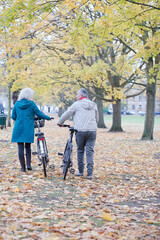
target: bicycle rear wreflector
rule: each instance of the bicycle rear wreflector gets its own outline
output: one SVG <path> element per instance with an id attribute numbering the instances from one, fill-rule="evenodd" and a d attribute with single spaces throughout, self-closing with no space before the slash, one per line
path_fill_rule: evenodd
<path id="1" fill-rule="evenodd" d="M 34 120 L 36 123 L 37 128 L 38 126 L 38 132 L 34 134 L 37 138 L 37 149 L 38 159 L 39 159 L 41 163 L 37 165 L 43 165 L 43 168 L 44 176 L 47 177 L 47 173 L 46 168 L 49 163 L 48 152 L 46 140 L 43 132 L 41 132 L 40 127 L 40 119 L 37 118 L 39 117 L 35 117 Z"/>
<path id="2" fill-rule="evenodd" d="M 70 168 L 70 173 L 74 174 L 75 170 L 72 168 L 73 164 L 72 159 L 72 151 L 73 149 L 72 140 L 74 132 L 78 131 L 76 130 L 72 127 L 69 125 L 63 124 L 65 125 L 58 125 L 61 127 L 68 127 L 70 132 L 70 135 L 68 140 L 67 141 L 66 146 L 64 151 L 64 155 L 63 153 L 58 153 L 58 155 L 63 156 L 63 166 L 62 164 L 63 170 L 63 180 L 67 179 L 66 178 L 67 173 L 69 168 Z"/>

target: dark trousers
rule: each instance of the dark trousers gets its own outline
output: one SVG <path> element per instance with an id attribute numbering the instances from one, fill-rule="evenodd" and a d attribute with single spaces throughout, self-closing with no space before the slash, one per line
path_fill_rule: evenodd
<path id="1" fill-rule="evenodd" d="M 78 169 L 80 173 L 83 173 L 84 171 L 84 151 L 86 151 L 87 167 L 87 174 L 88 176 L 93 174 L 93 167 L 94 163 L 93 161 L 94 147 L 96 139 L 96 131 L 88 131 L 84 132 L 77 132 L 76 135 L 77 151 Z"/>
<path id="2" fill-rule="evenodd" d="M 18 154 L 20 162 L 22 169 L 25 169 L 25 162 L 24 149 L 25 147 L 26 155 L 27 168 L 30 167 L 31 161 L 31 143 L 18 143 Z"/>

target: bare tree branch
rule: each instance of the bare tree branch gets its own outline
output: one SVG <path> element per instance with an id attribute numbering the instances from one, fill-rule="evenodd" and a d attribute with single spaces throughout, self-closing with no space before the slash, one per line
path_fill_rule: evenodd
<path id="1" fill-rule="evenodd" d="M 126 96 L 126 99 L 129 98 L 137 96 L 143 93 L 146 89 L 145 87 L 143 90 L 137 93 L 129 95 Z"/>
<path id="2" fill-rule="evenodd" d="M 136 54 L 137 52 L 127 44 L 119 37 L 118 36 L 114 36 L 121 42 L 119 43 L 123 43 L 124 47 L 125 46 L 130 50 Z M 113 35 L 113 34 L 112 33 L 112 35 Z"/>
<path id="3" fill-rule="evenodd" d="M 126 2 L 130 2 L 130 3 L 139 5 L 148 7 L 158 10 L 160 10 L 160 7 L 158 7 L 151 5 L 147 4 L 134 1 L 130 0 L 125 0 Z"/>

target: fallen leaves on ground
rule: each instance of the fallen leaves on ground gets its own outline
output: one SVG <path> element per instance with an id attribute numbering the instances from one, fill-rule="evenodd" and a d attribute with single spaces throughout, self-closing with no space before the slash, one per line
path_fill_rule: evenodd
<path id="1" fill-rule="evenodd" d="M 66 180 L 62 181 L 61 157 L 58 156 L 58 152 L 63 152 L 67 138 L 69 133 L 68 129 L 57 128 L 56 122 L 46 122 L 44 129 L 43 127 L 47 141 L 50 160 L 50 164 L 55 164 L 55 171 L 51 168 L 47 169 L 48 177 L 44 179 L 42 166 L 38 166 L 38 161 L 37 156 L 32 156 L 32 162 L 33 170 L 26 173 L 21 173 L 17 155 L 17 145 L 10 142 L 12 130 L 12 128 L 1 130 L 0 145 L 1 156 L 0 163 L 0 191 L 1 195 L 0 202 L 0 239 L 10 240 L 11 239 L 36 239 L 54 240 L 69 239 L 73 240 L 88 239 L 93 239 L 104 240 L 108 239 L 117 240 L 136 240 L 134 239 L 157 240 L 160 238 L 159 231 L 160 221 L 159 216 L 159 184 L 160 136 L 158 132 L 154 141 L 140 141 L 140 134 L 137 130 L 129 129 L 123 133 L 109 133 L 107 129 L 99 129 L 95 149 L 94 180 L 88 180 L 84 177 L 77 178 L 72 174 L 68 173 Z M 74 140 L 74 150 L 73 154 L 74 164 L 74 168 L 77 168 L 76 153 L 76 145 Z M 36 144 L 32 144 L 32 152 L 36 151 Z"/>

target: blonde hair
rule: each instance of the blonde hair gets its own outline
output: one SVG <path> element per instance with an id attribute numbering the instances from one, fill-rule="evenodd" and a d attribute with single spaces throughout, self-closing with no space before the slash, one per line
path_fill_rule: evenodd
<path id="1" fill-rule="evenodd" d="M 28 100 L 32 100 L 35 93 L 35 91 L 30 88 L 26 88 L 22 89 L 19 95 L 18 100 L 19 101 L 23 99 L 23 98 Z"/>

